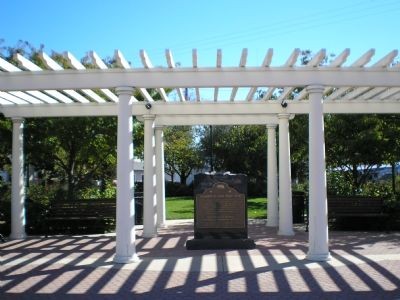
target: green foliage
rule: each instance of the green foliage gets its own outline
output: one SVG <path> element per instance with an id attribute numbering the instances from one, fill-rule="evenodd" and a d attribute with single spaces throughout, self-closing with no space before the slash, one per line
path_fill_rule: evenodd
<path id="1" fill-rule="evenodd" d="M 112 182 L 108 181 L 107 182 L 99 187 L 88 187 L 83 189 L 79 191 L 78 196 L 79 199 L 91 199 L 108 198 L 116 198 L 116 187 Z"/>
<path id="2" fill-rule="evenodd" d="M 0 220 L 5 223 L 1 225 L 0 226 L 0 233 L 4 235 L 8 235 L 10 233 L 11 219 L 11 185 L 7 183 L 2 183 L 4 182 L 0 181 L 0 215 L 1 213 Z"/>
<path id="3" fill-rule="evenodd" d="M 4 118 L 4 116 L 0 114 L 0 166 L 0 170 L 5 170 L 10 171 L 10 159 L 12 144 L 12 124 L 11 120 Z"/>
<path id="4" fill-rule="evenodd" d="M 351 183 L 353 195 L 358 193 L 369 177 L 371 171 L 374 166 L 379 165 L 385 160 L 385 144 L 383 141 L 383 134 L 384 126 L 380 119 L 374 115 L 327 115 L 325 119 L 326 121 L 326 150 L 327 166 L 331 168 L 338 168 L 342 170 L 346 180 Z"/>
<path id="5" fill-rule="evenodd" d="M 307 182 L 308 178 L 308 165 L 309 159 L 308 155 L 309 151 L 308 142 L 308 115 L 297 115 L 294 119 L 289 122 L 290 136 L 291 165 L 291 170 L 292 178 L 301 183 Z"/>
<path id="6" fill-rule="evenodd" d="M 267 136 L 265 126 L 213 126 L 212 138 L 208 127 L 202 129 L 202 135 L 200 141 L 200 145 L 205 161 L 209 161 L 211 152 L 213 152 L 214 160 L 214 169 L 218 172 L 230 171 L 232 173 L 243 173 L 249 176 L 249 182 L 255 181 L 257 185 L 262 186 L 265 175 L 266 164 Z M 213 142 L 211 143 L 211 137 Z"/>
<path id="7" fill-rule="evenodd" d="M 193 185 L 189 185 L 173 182 L 166 182 L 165 191 L 167 197 L 187 196 L 189 196 L 193 195 Z"/>
<path id="8" fill-rule="evenodd" d="M 26 154 L 28 162 L 37 169 L 42 170 L 42 175 L 44 179 L 55 178 L 66 183 L 67 189 L 67 197 L 71 198 L 75 197 L 78 190 L 92 185 L 93 180 L 98 179 L 110 179 L 115 178 L 116 154 L 116 118 L 62 118 L 50 119 L 31 119 L 26 122 L 25 138 L 26 140 Z"/>
<path id="9" fill-rule="evenodd" d="M 27 188 L 26 207 L 26 230 L 28 234 L 43 234 L 45 229 L 44 226 L 44 219 L 47 211 L 52 201 L 54 201 L 57 190 L 57 186 L 53 185 L 51 186 L 47 186 L 39 184 L 32 184 Z"/>
<path id="10" fill-rule="evenodd" d="M 335 171 L 328 171 L 327 174 L 327 194 L 330 195 L 352 195 L 352 187 L 351 182 L 348 181 L 345 176 L 343 172 Z"/>
<path id="11" fill-rule="evenodd" d="M 170 174 L 176 173 L 180 176 L 182 184 L 186 184 L 187 178 L 194 169 L 201 168 L 203 164 L 202 158 L 195 143 L 194 131 L 192 127 L 184 126 L 176 126 L 172 127 L 168 127 L 164 132 L 165 136 L 165 154 L 166 172 Z"/>

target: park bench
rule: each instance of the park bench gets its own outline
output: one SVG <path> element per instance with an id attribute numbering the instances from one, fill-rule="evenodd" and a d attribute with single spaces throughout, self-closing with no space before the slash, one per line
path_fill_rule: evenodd
<path id="1" fill-rule="evenodd" d="M 388 217 L 388 213 L 385 212 L 385 208 L 384 199 L 376 197 L 364 196 L 337 196 L 339 195 L 332 196 L 328 195 L 328 219 L 344 218 L 351 217 L 383 218 Z"/>
<path id="2" fill-rule="evenodd" d="M 115 223 L 116 215 L 116 199 L 79 199 L 81 200 L 65 201 L 54 201 L 46 213 L 45 218 L 45 232 L 47 237 L 50 232 L 61 233 L 68 232 L 72 233 L 74 231 L 78 233 L 89 230 L 99 230 L 106 227 L 106 224 Z M 136 217 L 135 224 L 142 224 L 143 202 L 143 193 L 135 193 L 135 209 Z"/>
<path id="3" fill-rule="evenodd" d="M 347 221 L 351 218 L 355 219 L 359 218 L 368 219 L 380 219 L 380 227 L 386 226 L 389 216 L 385 209 L 385 204 L 383 198 L 367 196 L 354 196 L 332 195 L 327 195 L 328 213 L 328 221 L 330 224 L 339 223 L 343 221 Z M 307 217 L 306 231 L 308 231 L 308 215 Z M 307 209 L 307 216 L 308 214 L 308 207 Z"/>
<path id="4" fill-rule="evenodd" d="M 4 215 L 0 210 L 0 240 L 1 242 L 5 242 L 6 241 L 5 238 L 2 233 L 3 225 L 5 224 L 5 220 Z"/>
<path id="5" fill-rule="evenodd" d="M 379 220 L 378 224 L 380 228 L 387 228 L 388 218 L 389 220 L 389 214 L 385 210 L 385 204 L 383 198 L 367 196 L 337 196 L 339 195 L 332 196 L 328 195 L 328 221 L 332 223 L 337 222 L 349 220 L 351 218 L 355 220 L 360 220 L 362 218 L 366 220 L 371 219 Z"/>

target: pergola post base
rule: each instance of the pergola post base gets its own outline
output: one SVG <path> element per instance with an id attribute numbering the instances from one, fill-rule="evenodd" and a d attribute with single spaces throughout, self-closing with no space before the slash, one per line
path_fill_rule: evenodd
<path id="1" fill-rule="evenodd" d="M 135 263 L 139 262 L 142 260 L 136 255 L 138 254 L 135 254 L 131 256 L 122 256 L 116 255 L 113 260 L 113 262 L 120 264 Z"/>
<path id="2" fill-rule="evenodd" d="M 327 253 L 319 253 L 321 254 L 315 253 L 308 253 L 306 257 L 307 260 L 314 261 L 327 261 L 331 260 L 331 256 L 329 252 Z"/>

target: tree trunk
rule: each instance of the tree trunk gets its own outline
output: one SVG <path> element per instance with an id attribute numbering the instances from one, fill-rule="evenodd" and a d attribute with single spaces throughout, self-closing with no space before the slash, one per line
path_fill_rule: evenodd
<path id="1" fill-rule="evenodd" d="M 186 185 L 186 183 L 188 175 L 182 174 L 180 174 L 180 183 Z"/>
<path id="2" fill-rule="evenodd" d="M 358 187 L 358 174 L 357 165 L 353 165 L 352 168 L 352 175 L 353 179 L 352 190 L 353 195 L 355 195 L 357 193 Z"/>
<path id="3" fill-rule="evenodd" d="M 396 176 L 395 167 L 395 163 L 392 162 L 391 165 L 392 182 L 392 191 L 394 195 L 396 192 Z"/>

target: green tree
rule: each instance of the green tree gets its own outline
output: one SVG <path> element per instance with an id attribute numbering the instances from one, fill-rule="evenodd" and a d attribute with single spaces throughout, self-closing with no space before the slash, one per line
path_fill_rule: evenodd
<path id="1" fill-rule="evenodd" d="M 384 163 L 390 164 L 392 171 L 392 192 L 396 194 L 396 165 L 400 160 L 400 115 L 381 115 L 380 118 L 383 123 L 383 141 L 384 148 L 383 146 L 384 156 Z"/>
<path id="2" fill-rule="evenodd" d="M 333 169 L 340 169 L 343 173 L 347 181 L 351 183 L 352 187 L 352 193 L 355 194 L 360 191 L 362 186 L 369 178 L 373 167 L 381 164 L 384 160 L 385 146 L 383 136 L 383 124 L 380 118 L 375 115 L 325 115 L 326 128 L 326 148 L 327 166 Z"/>
<path id="3" fill-rule="evenodd" d="M 173 127 L 169 127 L 165 129 L 165 157 L 166 169 L 169 174 L 174 173 L 178 174 L 180 177 L 181 184 L 186 184 L 187 179 L 192 170 L 200 168 L 203 166 L 203 162 L 195 141 L 194 131 L 192 127 L 186 126 L 175 126 Z"/>
<path id="4" fill-rule="evenodd" d="M 234 173 L 243 173 L 248 175 L 248 180 L 250 185 L 258 190 L 254 193 L 261 193 L 264 187 L 265 170 L 266 162 L 267 140 L 266 127 L 262 125 L 254 125 L 242 126 L 237 125 L 233 126 L 213 126 L 212 137 L 213 142 L 211 146 L 211 139 L 209 127 L 204 127 L 202 131 L 201 144 L 201 149 L 206 161 L 210 161 L 211 147 L 213 148 L 214 162 L 214 170 L 221 172 L 228 171 Z"/>
<path id="5" fill-rule="evenodd" d="M 89 186 L 94 179 L 102 179 L 102 180 L 115 178 L 116 154 L 116 118 L 107 117 L 109 118 L 68 118 L 46 119 L 31 119 L 27 121 L 25 133 L 26 143 L 26 156 L 30 164 L 44 173 L 48 178 L 53 176 L 66 183 L 67 189 L 67 197 L 70 199 L 76 195 L 76 191 L 82 188 Z"/>
<path id="6" fill-rule="evenodd" d="M 4 118 L 4 116 L 0 114 L 0 170 L 8 169 L 9 172 L 10 166 L 10 160 L 11 152 L 12 144 L 11 146 L 12 140 L 12 124 L 11 120 Z"/>

